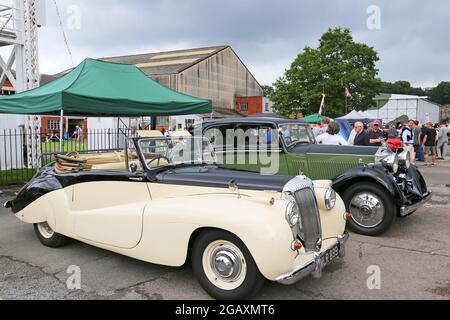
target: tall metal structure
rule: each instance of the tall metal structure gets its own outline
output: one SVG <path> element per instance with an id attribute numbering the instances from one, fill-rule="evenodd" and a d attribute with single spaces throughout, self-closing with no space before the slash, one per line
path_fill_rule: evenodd
<path id="1" fill-rule="evenodd" d="M 40 78 L 39 70 L 38 51 L 38 27 L 45 24 L 45 0 L 15 0 L 15 6 L 0 5 L 0 47 L 12 47 L 9 56 L 6 61 L 0 54 L 0 85 L 2 88 L 7 78 L 14 88 L 16 92 L 20 92 L 32 89 L 38 87 Z M 34 164 L 40 155 L 40 136 L 41 120 L 39 116 L 26 116 L 25 123 L 26 129 L 34 134 L 26 136 L 29 137 L 26 145 L 28 165 Z"/>

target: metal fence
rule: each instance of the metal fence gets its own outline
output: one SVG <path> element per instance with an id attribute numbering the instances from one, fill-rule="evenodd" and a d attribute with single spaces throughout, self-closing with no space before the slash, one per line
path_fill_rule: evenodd
<path id="1" fill-rule="evenodd" d="M 60 136 L 57 131 L 28 131 L 21 128 L 16 129 L 8 129 L 0 131 L 0 185 L 16 184 L 25 182 L 32 178 L 39 168 L 54 161 L 55 154 L 65 154 L 71 152 L 103 152 L 122 149 L 124 148 L 126 138 L 131 138 L 136 136 L 135 130 L 127 129 L 93 129 L 83 133 L 78 137 L 63 136 L 62 150 L 61 152 Z"/>

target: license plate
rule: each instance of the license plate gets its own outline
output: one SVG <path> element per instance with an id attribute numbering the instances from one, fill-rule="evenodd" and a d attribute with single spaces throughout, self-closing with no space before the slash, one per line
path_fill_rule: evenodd
<path id="1" fill-rule="evenodd" d="M 339 256 L 339 250 L 338 246 L 334 246 L 334 247 L 329 249 L 323 254 L 322 259 L 322 265 L 323 267 Z"/>

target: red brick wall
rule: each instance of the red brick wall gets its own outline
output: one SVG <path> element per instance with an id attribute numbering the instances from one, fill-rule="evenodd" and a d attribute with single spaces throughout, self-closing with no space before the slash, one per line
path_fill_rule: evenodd
<path id="1" fill-rule="evenodd" d="M 58 116 L 44 116 L 42 117 L 41 118 L 41 129 L 43 132 L 47 132 L 51 131 L 48 129 L 48 120 L 60 120 L 60 117 Z M 83 119 L 83 135 L 86 137 L 88 133 L 88 122 L 86 118 L 84 121 Z M 63 122 L 64 128 L 64 130 L 67 130 L 66 125 L 67 118 L 64 118 L 64 124 Z M 59 129 L 55 131 L 59 132 Z"/>
<path id="2" fill-rule="evenodd" d="M 45 116 L 41 118 L 41 128 L 43 132 L 47 132 L 49 131 L 48 126 L 48 121 L 51 120 L 60 120 L 60 117 Z M 57 131 L 59 131 L 58 129 Z M 64 120 L 65 122 L 65 119 Z"/>
<path id="3" fill-rule="evenodd" d="M 235 100 L 235 108 L 237 111 L 246 115 L 258 114 L 263 112 L 263 97 L 261 96 L 254 96 L 250 97 L 236 97 Z M 240 104 L 247 104 L 248 106 L 248 111 L 242 111 L 240 108 Z"/>

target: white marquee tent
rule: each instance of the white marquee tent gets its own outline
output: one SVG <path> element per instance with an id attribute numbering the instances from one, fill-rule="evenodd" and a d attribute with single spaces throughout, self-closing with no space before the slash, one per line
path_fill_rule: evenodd
<path id="1" fill-rule="evenodd" d="M 403 116 L 407 116 L 410 119 L 417 120 L 422 123 L 431 122 L 435 123 L 440 121 L 440 106 L 430 101 L 425 97 L 411 95 L 389 94 L 381 94 L 375 98 L 378 107 L 364 112 L 371 118 L 379 119 L 383 121 L 383 123 L 388 123 Z"/>

